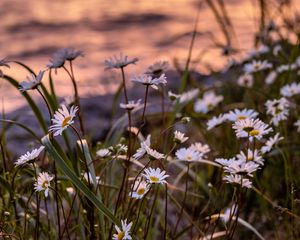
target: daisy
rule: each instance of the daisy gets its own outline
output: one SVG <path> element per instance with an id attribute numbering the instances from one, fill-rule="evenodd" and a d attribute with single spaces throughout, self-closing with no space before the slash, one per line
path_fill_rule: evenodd
<path id="1" fill-rule="evenodd" d="M 268 152 L 270 152 L 274 145 L 278 143 L 280 141 L 284 139 L 283 136 L 282 138 L 278 132 L 274 137 L 270 137 L 265 143 L 265 145 L 261 148 L 261 152 L 264 154 Z"/>
<path id="2" fill-rule="evenodd" d="M 160 153 L 154 149 L 150 148 L 149 146 L 145 146 L 146 153 L 149 155 L 150 159 L 157 159 L 155 160 L 164 159 L 165 157 L 165 155 Z"/>
<path id="3" fill-rule="evenodd" d="M 267 76 L 265 79 L 265 83 L 269 85 L 271 85 L 276 79 L 278 75 L 279 74 L 275 71 L 271 71 Z"/>
<path id="4" fill-rule="evenodd" d="M 272 117 L 271 122 L 276 126 L 278 126 L 280 121 L 285 120 L 287 119 L 289 112 L 289 101 L 285 98 L 283 96 L 283 98 L 271 100 L 268 100 L 265 104 L 265 105 L 267 109 L 267 114 L 271 115 Z"/>
<path id="5" fill-rule="evenodd" d="M 293 70 L 297 67 L 295 63 L 295 65 L 293 64 L 283 64 L 285 65 L 281 65 L 276 68 L 276 70 L 279 74 L 280 73 L 288 71 Z"/>
<path id="6" fill-rule="evenodd" d="M 137 100 L 136 102 L 134 101 L 129 101 L 128 104 L 124 104 L 122 103 L 121 102 L 120 107 L 129 111 L 134 110 L 136 108 L 140 107 L 141 105 L 141 99 Z"/>
<path id="7" fill-rule="evenodd" d="M 121 224 L 122 226 L 121 230 L 118 226 L 115 225 L 115 228 L 117 232 L 118 233 L 114 234 L 112 239 L 115 240 L 130 240 L 133 238 L 130 235 L 130 230 L 132 226 L 132 222 L 131 221 L 128 225 L 127 223 L 127 219 L 123 220 L 121 220 Z"/>
<path id="8" fill-rule="evenodd" d="M 180 104 L 184 104 L 189 102 L 193 100 L 198 97 L 199 93 L 199 89 L 192 89 L 188 91 L 182 93 L 179 98 L 179 102 Z"/>
<path id="9" fill-rule="evenodd" d="M 173 101 L 180 98 L 181 96 L 181 94 L 176 94 L 170 91 L 168 91 L 168 96 L 171 101 Z"/>
<path id="10" fill-rule="evenodd" d="M 74 123 L 74 121 L 73 120 L 76 115 L 77 110 L 78 112 L 78 107 L 76 106 L 72 106 L 69 112 L 65 105 L 62 105 L 61 108 L 56 111 L 52 120 L 53 124 L 50 126 L 49 131 L 50 132 L 54 132 L 54 136 L 56 136 L 61 135 L 64 130 L 70 125 Z"/>
<path id="11" fill-rule="evenodd" d="M 224 99 L 223 96 L 219 95 L 216 95 L 214 91 L 209 91 L 205 93 L 204 94 L 202 99 L 199 99 L 195 102 L 194 109 L 195 112 L 203 113 L 205 114 L 212 110 Z"/>
<path id="12" fill-rule="evenodd" d="M 253 60 L 252 62 L 244 65 L 244 71 L 247 73 L 257 72 L 263 70 L 267 69 L 272 68 L 272 64 L 270 63 L 266 60 L 262 61 L 258 60 Z"/>
<path id="13" fill-rule="evenodd" d="M 166 175 L 166 171 L 163 171 L 159 168 L 157 168 L 155 169 L 150 167 L 145 169 L 143 174 L 142 174 L 146 179 L 146 181 L 152 184 L 165 184 L 167 183 L 165 179 L 170 176 L 168 175 Z"/>
<path id="14" fill-rule="evenodd" d="M 163 73 L 166 72 L 167 69 L 169 65 L 170 64 L 166 61 L 158 61 L 156 62 L 155 62 L 147 68 L 147 69 L 145 73 L 146 74 L 148 74 L 154 76 L 159 76 Z"/>
<path id="15" fill-rule="evenodd" d="M 150 187 L 150 185 L 146 181 L 139 179 L 133 184 L 132 189 L 133 191 L 129 193 L 129 196 L 132 198 L 139 199 L 143 198 L 148 191 L 149 191 Z"/>
<path id="16" fill-rule="evenodd" d="M 300 83 L 296 83 L 294 82 L 290 84 L 288 84 L 284 86 L 280 89 L 280 94 L 285 97 L 291 97 L 300 93 Z"/>
<path id="17" fill-rule="evenodd" d="M 246 138 L 250 137 L 250 141 L 251 140 L 254 138 L 258 139 L 258 140 L 262 138 L 262 136 L 267 134 L 272 131 L 268 124 L 263 123 L 261 120 L 257 119 L 242 119 L 244 120 L 239 120 L 234 123 L 232 127 L 234 129 L 235 129 L 236 136 L 239 138 Z"/>
<path id="18" fill-rule="evenodd" d="M 73 61 L 74 60 L 78 57 L 80 56 L 82 57 L 84 56 L 83 51 L 79 50 L 76 50 L 72 48 L 64 48 L 66 49 L 62 49 L 63 55 L 64 53 L 64 58 L 69 61 Z"/>
<path id="19" fill-rule="evenodd" d="M 259 165 L 251 161 L 252 162 L 246 162 L 243 160 L 240 159 L 236 160 L 232 160 L 228 162 L 226 166 L 224 166 L 224 171 L 231 174 L 246 175 L 247 175 L 251 177 L 254 175 L 252 173 L 258 170 L 259 169 Z"/>
<path id="20" fill-rule="evenodd" d="M 226 119 L 230 121 L 235 122 L 239 120 L 248 119 L 254 119 L 256 118 L 258 114 L 255 110 L 251 109 L 241 109 L 243 110 L 237 109 L 235 109 L 226 114 Z"/>
<path id="21" fill-rule="evenodd" d="M 43 173 L 39 173 L 36 183 L 34 184 L 35 188 L 35 191 L 39 192 L 44 191 L 45 197 L 48 197 L 49 190 L 51 179 L 55 178 L 46 172 L 41 172 Z"/>
<path id="22" fill-rule="evenodd" d="M 239 77 L 237 83 L 238 85 L 242 87 L 246 87 L 250 88 L 252 87 L 254 82 L 253 80 L 253 76 L 251 74 L 245 73 L 245 74 Z"/>
<path id="23" fill-rule="evenodd" d="M 11 67 L 8 65 L 8 61 L 6 59 L 2 59 L 1 61 L 0 59 L 0 67 L 3 66 L 9 68 Z M 4 75 L 1 69 L 0 70 L 0 77 L 3 77 Z"/>
<path id="24" fill-rule="evenodd" d="M 150 139 L 151 137 L 151 135 L 148 135 L 145 141 L 141 142 L 141 147 L 139 149 L 138 148 L 136 152 L 133 156 L 133 158 L 135 158 L 137 160 L 144 156 L 145 155 L 147 151 L 146 152 L 146 147 L 150 147 L 151 143 Z"/>
<path id="25" fill-rule="evenodd" d="M 116 55 L 111 58 L 104 61 L 104 63 L 106 67 L 106 69 L 110 69 L 117 68 L 115 69 L 122 68 L 123 68 L 130 64 L 137 64 L 135 63 L 139 60 L 138 58 L 128 59 L 128 56 L 124 56 L 121 52 L 119 56 L 116 56 Z"/>
<path id="26" fill-rule="evenodd" d="M 111 151 L 109 149 L 105 148 L 103 149 L 101 149 L 96 152 L 96 155 L 100 157 L 106 157 L 111 155 Z"/>
<path id="27" fill-rule="evenodd" d="M 22 92 L 29 90 L 36 89 L 40 84 L 44 74 L 44 71 L 40 71 L 38 75 L 36 77 L 33 73 L 30 77 L 27 77 L 27 81 L 23 81 L 19 83 L 19 90 Z"/>
<path id="28" fill-rule="evenodd" d="M 202 144 L 201 142 L 197 142 L 193 144 L 188 148 L 194 151 L 196 151 L 200 153 L 201 155 L 202 153 L 202 157 L 206 157 L 204 156 L 212 150 L 210 149 L 209 145 L 205 144 Z"/>
<path id="29" fill-rule="evenodd" d="M 211 119 L 207 121 L 207 130 L 210 130 L 221 124 L 227 120 L 226 115 L 222 114 L 220 114 L 220 115 L 216 117 L 215 115 L 212 119 Z"/>
<path id="30" fill-rule="evenodd" d="M 17 167 L 25 164 L 28 163 L 33 160 L 37 158 L 44 149 L 46 147 L 42 146 L 40 148 L 34 149 L 30 152 L 28 150 L 27 153 L 21 156 L 20 157 L 15 163 L 16 168 Z"/>
<path id="31" fill-rule="evenodd" d="M 202 158 L 202 154 L 200 154 L 200 152 L 193 150 L 189 148 L 182 148 L 178 150 L 177 150 L 175 154 L 178 160 L 183 161 L 191 162 L 192 161 L 196 161 Z"/>
<path id="32" fill-rule="evenodd" d="M 255 149 L 254 151 L 249 149 L 248 150 L 246 155 L 242 150 L 239 155 L 238 153 L 236 157 L 239 160 L 246 162 L 248 161 L 252 161 L 260 165 L 264 165 L 264 160 L 261 155 L 259 151 Z"/>
<path id="33" fill-rule="evenodd" d="M 179 145 L 179 143 L 183 143 L 188 140 L 188 137 L 185 137 L 184 133 L 181 132 L 176 130 L 174 133 L 174 141 L 178 143 Z"/>
<path id="34" fill-rule="evenodd" d="M 251 188 L 252 188 L 252 183 L 249 179 L 245 178 L 240 175 L 232 174 L 228 175 L 227 175 L 223 177 L 223 180 L 227 182 L 227 183 L 231 183 L 241 185 L 242 187 Z"/>
<path id="35" fill-rule="evenodd" d="M 158 88 L 157 86 L 160 84 L 166 85 L 167 81 L 164 73 L 160 77 L 154 78 L 151 76 L 146 74 L 142 74 L 137 76 L 136 76 L 132 78 L 132 81 L 135 82 L 142 83 L 143 85 L 147 85 L 152 87 L 153 89 L 157 90 Z"/>

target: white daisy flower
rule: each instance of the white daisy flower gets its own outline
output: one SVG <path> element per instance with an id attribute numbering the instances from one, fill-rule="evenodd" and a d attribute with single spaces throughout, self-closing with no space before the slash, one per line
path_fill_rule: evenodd
<path id="1" fill-rule="evenodd" d="M 193 100 L 198 97 L 199 93 L 199 89 L 197 87 L 196 89 L 192 89 L 188 91 L 182 93 L 179 98 L 179 102 L 180 104 L 184 104 L 189 102 Z"/>
<path id="2" fill-rule="evenodd" d="M 106 67 L 106 69 L 110 69 L 117 68 L 115 69 L 122 68 L 123 68 L 130 64 L 137 64 L 135 63 L 139 60 L 138 58 L 128 59 L 128 56 L 124 56 L 121 52 L 119 56 L 116 56 L 116 55 L 111 58 L 104 61 L 104 63 Z"/>
<path id="3" fill-rule="evenodd" d="M 178 150 L 177 150 L 175 154 L 177 159 L 181 161 L 185 161 L 189 162 L 196 161 L 202 158 L 202 154 L 200 154 L 200 152 L 193 150 L 189 148 L 182 148 Z"/>
<path id="4" fill-rule="evenodd" d="M 157 86 L 160 84 L 166 85 L 167 83 L 166 77 L 165 74 L 163 74 L 159 77 L 156 78 L 146 74 L 143 74 L 136 76 L 132 78 L 132 81 L 135 82 L 142 83 L 144 85 L 148 85 L 152 87 L 153 89 L 157 90 L 158 88 Z"/>
<path id="5" fill-rule="evenodd" d="M 263 70 L 267 69 L 272 68 L 272 64 L 270 63 L 266 60 L 262 61 L 258 60 L 253 60 L 253 61 L 249 63 L 244 65 L 244 71 L 247 73 L 257 72 Z"/>
<path id="6" fill-rule="evenodd" d="M 245 178 L 240 175 L 232 174 L 228 175 L 227 175 L 223 177 L 223 180 L 227 182 L 227 183 L 238 184 L 242 186 L 242 187 L 251 188 L 252 188 L 252 183 L 249 179 Z"/>
<path id="7" fill-rule="evenodd" d="M 248 119 L 254 119 L 256 118 L 258 114 L 255 110 L 251 109 L 241 109 L 243 110 L 237 109 L 235 109 L 226 114 L 226 119 L 230 121 L 235 122 L 239 120 Z"/>
<path id="8" fill-rule="evenodd" d="M 255 149 L 254 151 L 250 149 L 249 148 L 246 155 L 243 150 L 242 152 L 241 150 L 240 154 L 237 154 L 236 158 L 239 160 L 246 162 L 248 161 L 252 161 L 262 166 L 264 165 L 264 160 L 261 155 L 259 151 Z"/>
<path id="9" fill-rule="evenodd" d="M 176 130 L 174 133 L 174 141 L 178 143 L 183 143 L 188 140 L 188 137 L 185 137 L 185 134 L 181 132 Z"/>
<path id="10" fill-rule="evenodd" d="M 121 102 L 120 107 L 129 111 L 134 110 L 136 108 L 140 107 L 141 105 L 141 99 L 137 100 L 136 102 L 134 101 L 128 101 L 128 104 L 124 104 L 122 103 Z"/>
<path id="11" fill-rule="evenodd" d="M 165 179 L 170 176 L 168 175 L 166 175 L 166 171 L 163 171 L 159 168 L 157 168 L 155 169 L 150 167 L 145 169 L 143 174 L 142 174 L 146 179 L 146 181 L 152 184 L 165 184 L 167 183 Z"/>
<path id="12" fill-rule="evenodd" d="M 279 74 L 280 73 L 292 70 L 293 70 L 298 66 L 295 64 L 284 64 L 279 66 L 276 68 L 276 70 Z"/>
<path id="13" fill-rule="evenodd" d="M 207 91 L 209 92 L 205 92 L 202 99 L 199 99 L 195 102 L 194 109 L 195 112 L 203 113 L 205 114 L 212 110 L 224 99 L 223 96 L 219 95 L 216 95 L 214 91 Z"/>
<path id="14" fill-rule="evenodd" d="M 282 138 L 278 132 L 274 137 L 270 137 L 265 143 L 265 145 L 261 148 L 261 152 L 264 154 L 268 152 L 270 152 L 274 145 L 278 143 L 280 141 L 284 139 L 283 136 Z"/>
<path id="15" fill-rule="evenodd" d="M 28 150 L 27 153 L 19 157 L 19 159 L 15 162 L 15 166 L 20 166 L 30 162 L 31 161 L 37 158 L 44 149 L 46 147 L 42 146 L 40 148 L 34 149 L 30 152 Z"/>
<path id="16" fill-rule="evenodd" d="M 39 192 L 44 191 L 45 197 L 48 197 L 49 189 L 51 180 L 54 178 L 53 176 L 46 172 L 41 172 L 43 173 L 39 173 L 37 180 L 37 181 L 34 185 L 35 191 Z"/>
<path id="17" fill-rule="evenodd" d="M 232 161 L 236 161 L 236 159 L 234 158 L 227 159 L 223 158 L 216 158 L 215 161 L 216 162 L 220 164 L 224 167 L 228 166 L 230 165 Z"/>
<path id="18" fill-rule="evenodd" d="M 76 50 L 72 48 L 66 48 L 61 50 L 64 52 L 64 56 L 66 60 L 71 61 L 75 60 L 76 58 L 80 56 L 82 57 L 84 56 L 83 51 L 79 50 Z"/>
<path id="19" fill-rule="evenodd" d="M 275 71 L 271 71 L 267 76 L 265 79 L 265 83 L 269 85 L 271 85 L 276 79 L 278 75 L 279 74 Z"/>
<path id="20" fill-rule="evenodd" d="M 244 120 L 239 120 L 234 123 L 232 127 L 234 129 L 235 129 L 236 136 L 239 138 L 246 138 L 250 137 L 250 141 L 251 140 L 254 138 L 258 139 L 259 140 L 265 135 L 272 131 L 268 124 L 263 123 L 261 120 L 257 119 L 242 119 Z"/>
<path id="21" fill-rule="evenodd" d="M 291 97 L 300 93 L 300 83 L 296 83 L 294 82 L 290 84 L 284 85 L 280 90 L 281 95 L 285 97 Z"/>
<path id="22" fill-rule="evenodd" d="M 202 144 L 201 142 L 197 142 L 193 144 L 188 148 L 190 149 L 194 151 L 195 151 L 199 152 L 202 156 L 204 158 L 207 156 L 204 156 L 212 150 L 210 149 L 209 145 L 205 144 Z"/>
<path id="23" fill-rule="evenodd" d="M 122 226 L 121 230 L 118 226 L 115 226 L 115 228 L 117 232 L 118 233 L 114 234 L 112 239 L 115 240 L 130 240 L 133 238 L 130 235 L 130 230 L 132 226 L 132 222 L 131 221 L 128 225 L 127 223 L 127 219 L 123 220 L 121 220 L 121 224 Z"/>
<path id="24" fill-rule="evenodd" d="M 54 132 L 54 136 L 56 136 L 61 135 L 64 130 L 70 125 L 74 123 L 74 121 L 73 120 L 76 115 L 77 110 L 78 112 L 78 107 L 76 106 L 72 106 L 69 112 L 65 105 L 62 105 L 61 108 L 56 111 L 52 120 L 53 124 L 50 126 L 49 130 L 50 132 Z"/>
<path id="25" fill-rule="evenodd" d="M 272 117 L 271 122 L 276 126 L 278 126 L 280 121 L 285 120 L 287 119 L 289 112 L 289 101 L 285 98 L 283 96 L 283 98 L 271 100 L 268 100 L 265 104 L 265 105 L 267 109 L 267 114 L 271 115 Z"/>
<path id="26" fill-rule="evenodd" d="M 135 154 L 134 153 L 133 158 L 135 158 L 137 160 L 144 156 L 145 155 L 147 151 L 146 152 L 146 147 L 150 147 L 151 143 L 150 138 L 151 140 L 151 135 L 148 135 L 145 141 L 141 142 L 141 147 L 138 149 L 137 150 Z"/>
<path id="27" fill-rule="evenodd" d="M 44 71 L 40 71 L 38 75 L 36 76 L 33 74 L 32 73 L 30 77 L 27 77 L 27 81 L 23 81 L 19 83 L 19 90 L 23 92 L 29 90 L 36 89 L 40 84 L 44 74 Z"/>
<path id="28" fill-rule="evenodd" d="M 207 129 L 208 131 L 216 127 L 217 126 L 218 126 L 227 120 L 226 115 L 222 114 L 220 114 L 220 115 L 216 117 L 215 115 L 212 119 L 211 119 L 207 121 Z"/>
<path id="29" fill-rule="evenodd" d="M 149 146 L 145 146 L 146 153 L 148 154 L 150 158 L 159 160 L 160 159 L 164 159 L 165 157 L 165 155 L 161 153 L 160 153 L 154 149 L 150 148 Z"/>
<path id="30" fill-rule="evenodd" d="M 168 91 L 168 96 L 171 101 L 173 101 L 180 98 L 181 96 L 181 94 L 176 94 L 170 91 Z"/>
<path id="31" fill-rule="evenodd" d="M 111 151 L 109 149 L 105 148 L 103 149 L 99 149 L 96 153 L 97 156 L 102 157 L 106 157 L 111 155 Z"/>
<path id="32" fill-rule="evenodd" d="M 231 174 L 243 175 L 247 175 L 251 177 L 254 175 L 252 173 L 258 170 L 260 166 L 257 164 L 251 161 L 252 162 L 246 162 L 241 159 L 237 159 L 239 160 L 233 160 L 229 162 L 227 166 L 224 166 L 224 171 Z"/>
<path id="33" fill-rule="evenodd" d="M 143 198 L 148 191 L 149 191 L 150 187 L 149 183 L 141 179 L 138 179 L 134 184 L 131 189 L 134 191 L 132 192 L 130 192 L 129 195 L 132 198 L 139 199 Z"/>
<path id="34" fill-rule="evenodd" d="M 84 56 L 83 52 L 80 50 L 75 50 L 72 48 L 63 48 L 65 49 L 61 49 L 54 53 L 52 58 L 50 59 L 50 63 L 46 66 L 49 68 L 59 68 L 63 66 L 66 60 L 71 61 L 72 61 L 78 57 L 80 56 Z"/>
<path id="35" fill-rule="evenodd" d="M 163 73 L 168 69 L 169 63 L 166 61 L 157 61 L 155 62 L 147 68 L 146 72 L 144 73 L 147 74 L 154 76 L 159 76 Z"/>
<path id="36" fill-rule="evenodd" d="M 242 87 L 252 88 L 251 87 L 253 86 L 254 80 L 252 75 L 247 73 L 244 74 L 238 78 L 237 84 Z"/>

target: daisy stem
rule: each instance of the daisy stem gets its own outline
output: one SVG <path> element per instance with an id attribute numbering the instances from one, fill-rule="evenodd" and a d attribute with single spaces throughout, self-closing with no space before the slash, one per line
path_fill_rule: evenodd
<path id="1" fill-rule="evenodd" d="M 85 135 L 85 132 L 82 118 L 80 102 L 79 97 L 77 86 L 74 74 L 73 69 L 72 61 L 70 61 L 70 72 L 64 65 L 63 68 L 66 71 L 70 78 L 72 82 L 74 90 L 75 102 L 78 107 L 78 115 L 80 127 L 80 129 L 82 133 L 82 135 Z"/>
<path id="2" fill-rule="evenodd" d="M 36 219 L 35 234 L 35 239 L 39 240 L 39 220 L 40 216 L 39 214 L 40 208 L 39 210 L 40 206 L 40 200 L 38 194 L 38 192 L 36 192 L 36 201 L 37 205 L 36 212 Z M 37 171 L 36 167 L 34 163 L 32 163 L 32 165 L 34 169 L 34 173 L 36 182 L 37 182 Z"/>
<path id="3" fill-rule="evenodd" d="M 165 108 L 164 93 L 164 86 L 162 86 L 161 99 L 161 103 L 162 119 L 162 130 L 164 129 L 165 125 Z"/>
<path id="4" fill-rule="evenodd" d="M 187 163 L 187 173 L 185 185 L 185 190 L 184 195 L 183 202 L 181 206 L 180 212 L 177 219 L 175 226 L 174 232 L 173 234 L 173 238 L 176 234 L 177 228 L 181 219 L 183 213 L 183 209 L 186 201 L 186 197 L 188 188 L 188 183 L 189 173 L 190 165 L 191 164 Z"/>
<path id="5" fill-rule="evenodd" d="M 62 236 L 63 236 L 66 229 L 67 227 L 68 229 L 68 223 L 73 209 L 75 201 L 77 196 L 77 192 L 76 192 L 72 200 L 71 206 L 69 212 L 69 213 L 66 220 L 65 225 L 64 229 L 63 227 Z"/>
<path id="6" fill-rule="evenodd" d="M 152 206 L 150 213 L 150 214 L 147 219 L 147 223 L 146 232 L 143 239 L 145 239 L 146 240 L 149 232 L 149 229 L 151 224 L 154 211 L 155 205 L 157 200 L 159 188 L 160 187 L 156 186 L 156 190 L 155 195 Z"/>
<path id="7" fill-rule="evenodd" d="M 56 208 L 57 221 L 58 229 L 58 235 L 61 236 L 61 231 L 60 220 L 60 216 L 59 205 L 58 196 L 59 195 L 55 194 Z M 53 165 L 54 171 L 54 179 L 55 187 L 55 191 L 58 192 L 58 182 L 57 173 L 55 160 Z"/>
<path id="8" fill-rule="evenodd" d="M 45 197 L 44 199 L 44 203 L 47 216 L 47 220 L 48 230 L 47 228 L 48 232 L 47 230 L 48 239 L 50 240 L 51 239 L 50 234 L 51 231 L 50 226 L 49 214 L 47 202 Z"/>
<path id="9" fill-rule="evenodd" d="M 26 222 L 27 218 L 27 214 L 28 206 L 34 193 L 34 191 L 32 191 L 31 194 L 28 199 L 25 206 L 24 213 L 24 225 L 23 234 L 22 234 L 25 239 L 26 237 L 26 229 L 27 227 L 26 228 L 27 223 L 26 225 L 27 221 Z"/>
<path id="10" fill-rule="evenodd" d="M 52 118 L 52 113 L 51 109 L 47 100 L 39 88 L 38 86 L 37 88 L 36 88 L 39 94 L 40 94 L 44 101 L 47 107 L 49 115 L 50 123 Z"/>
<path id="11" fill-rule="evenodd" d="M 167 238 L 167 231 L 168 215 L 168 185 L 166 182 L 165 187 L 165 219 L 164 234 L 164 239 L 166 240 Z"/>

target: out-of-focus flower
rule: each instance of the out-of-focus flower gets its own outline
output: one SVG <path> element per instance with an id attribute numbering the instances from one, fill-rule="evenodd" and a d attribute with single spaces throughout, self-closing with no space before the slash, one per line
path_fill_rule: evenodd
<path id="1" fill-rule="evenodd" d="M 103 149 L 99 149 L 96 153 L 97 156 L 102 157 L 106 157 L 111 155 L 111 151 L 109 149 L 105 148 Z"/>
<path id="2" fill-rule="evenodd" d="M 271 122 L 276 126 L 278 126 L 280 121 L 285 120 L 287 119 L 289 112 L 289 101 L 285 98 L 279 98 L 281 99 L 268 100 L 265 104 L 265 105 L 267 109 L 267 114 L 271 115 L 272 117 Z"/>
<path id="3" fill-rule="evenodd" d="M 165 74 L 163 74 L 159 77 L 154 77 L 154 78 L 151 76 L 146 74 L 142 74 L 137 76 L 136 76 L 132 78 L 132 81 L 135 82 L 141 83 L 141 84 L 150 86 L 154 89 L 157 90 L 158 88 L 157 86 L 161 84 L 164 85 L 168 84 L 166 79 Z"/>
<path id="4" fill-rule="evenodd" d="M 44 71 L 40 71 L 38 75 L 36 77 L 33 73 L 30 77 L 27 77 L 27 81 L 23 81 L 19 83 L 19 87 L 20 91 L 24 92 L 25 91 L 35 89 L 39 86 L 42 80 L 44 73 Z"/>
<path id="5" fill-rule="evenodd" d="M 252 182 L 248 179 L 244 177 L 243 176 L 243 179 L 241 175 L 231 174 L 229 175 L 227 175 L 223 177 L 223 180 L 227 182 L 228 183 L 240 185 L 243 187 L 250 188 L 252 188 Z"/>
<path id="6" fill-rule="evenodd" d="M 184 133 L 181 132 L 176 130 L 174 133 L 174 141 L 178 143 L 183 143 L 188 140 L 188 137 L 185 137 Z"/>
<path id="7" fill-rule="evenodd" d="M 61 135 L 64 130 L 67 129 L 68 126 L 74 123 L 74 120 L 73 120 L 76 115 L 77 110 L 78 112 L 78 107 L 76 106 L 72 106 L 69 111 L 65 105 L 62 105 L 61 108 L 56 111 L 52 120 L 52 124 L 49 129 L 50 132 L 54 132 L 54 136 L 56 136 Z"/>
<path id="8" fill-rule="evenodd" d="M 293 82 L 293 83 L 285 85 L 286 86 L 283 86 L 280 90 L 281 95 L 285 97 L 291 97 L 295 95 L 300 94 L 300 83 L 297 83 Z"/>
<path id="9" fill-rule="evenodd" d="M 146 152 L 146 147 L 150 147 L 151 143 L 150 138 L 151 140 L 151 135 L 148 135 L 145 141 L 141 142 L 141 147 L 138 149 L 137 150 L 135 154 L 134 153 L 133 158 L 138 159 L 139 159 L 145 155 L 147 151 Z"/>
<path id="10" fill-rule="evenodd" d="M 20 156 L 18 160 L 15 162 L 15 166 L 21 166 L 32 161 L 37 158 L 44 149 L 46 147 L 42 146 L 40 148 L 34 149 L 30 152 L 29 151 L 24 154 L 25 155 Z"/>
<path id="11" fill-rule="evenodd" d="M 274 145 L 278 143 L 280 141 L 284 139 L 283 136 L 282 138 L 278 132 L 274 137 L 270 137 L 265 143 L 265 145 L 261 148 L 261 152 L 264 154 L 268 152 L 270 152 Z"/>
<path id="12" fill-rule="evenodd" d="M 188 148 L 190 149 L 194 151 L 195 151 L 199 152 L 202 156 L 202 158 L 204 158 L 207 156 L 204 156 L 212 150 L 210 149 L 209 145 L 205 144 L 200 143 L 202 142 L 197 142 L 193 144 Z"/>
<path id="13" fill-rule="evenodd" d="M 181 161 L 193 162 L 194 161 L 200 160 L 202 158 L 202 154 L 200 154 L 200 152 L 193 150 L 189 148 L 182 148 L 178 150 L 177 150 L 175 154 L 177 159 Z"/>
<path id="14" fill-rule="evenodd" d="M 54 69 L 59 68 L 64 66 L 66 60 L 71 61 L 75 60 L 76 58 L 80 56 L 84 56 L 83 52 L 80 50 L 75 50 L 72 48 L 63 48 L 65 49 L 61 49 L 54 53 L 52 58 L 50 59 L 50 63 L 46 66 L 51 69 L 54 68 Z"/>
<path id="15" fill-rule="evenodd" d="M 182 104 L 187 103 L 193 100 L 197 97 L 198 97 L 199 93 L 199 89 L 197 87 L 196 89 L 192 89 L 188 91 L 182 93 L 179 98 L 179 103 Z"/>
<path id="16" fill-rule="evenodd" d="M 243 110 L 237 109 L 233 109 L 235 110 L 232 110 L 228 113 L 226 115 L 226 119 L 230 121 L 235 122 L 239 120 L 248 119 L 254 119 L 256 118 L 258 114 L 255 110 L 251 109 L 241 109 Z"/>
<path id="17" fill-rule="evenodd" d="M 125 57 L 121 52 L 119 56 L 114 55 L 112 58 L 111 58 L 104 61 L 104 63 L 106 67 L 106 69 L 110 69 L 117 68 L 115 69 L 122 68 L 123 68 L 130 64 L 136 64 L 136 63 L 139 59 L 137 58 L 129 59 L 128 56 L 125 55 Z"/>
<path id="18" fill-rule="evenodd" d="M 265 79 L 265 83 L 269 85 L 273 84 L 273 83 L 276 79 L 278 75 L 279 74 L 275 71 L 271 71 L 267 76 Z"/>
<path id="19" fill-rule="evenodd" d="M 253 85 L 253 76 L 250 74 L 246 73 L 244 74 L 238 78 L 237 84 L 242 87 L 244 87 L 251 88 Z"/>
<path id="20" fill-rule="evenodd" d="M 41 172 L 43 173 L 39 173 L 36 183 L 34 184 L 35 188 L 35 190 L 39 192 L 44 191 L 45 197 L 48 197 L 49 189 L 51 180 L 53 179 L 53 176 L 46 172 Z"/>
<path id="21" fill-rule="evenodd" d="M 196 112 L 205 113 L 203 114 L 207 113 L 212 110 L 222 101 L 223 101 L 224 97 L 220 95 L 216 95 L 214 91 L 209 91 L 205 93 L 204 92 L 203 98 L 196 101 L 194 107 L 194 111 Z"/>
<path id="22" fill-rule="evenodd" d="M 122 103 L 121 102 L 120 107 L 129 111 L 134 110 L 136 108 L 140 107 L 141 105 L 141 99 L 137 100 L 136 102 L 134 101 L 129 101 L 128 104 L 124 104 Z"/>
<path id="23" fill-rule="evenodd" d="M 227 120 L 226 115 L 222 114 L 220 114 L 220 115 L 216 117 L 215 115 L 212 119 L 211 119 L 207 121 L 207 130 L 210 130 L 221 124 L 225 121 Z"/>
<path id="24" fill-rule="evenodd" d="M 253 61 L 249 63 L 244 65 L 244 71 L 247 73 L 249 73 L 261 71 L 267 69 L 272 68 L 272 64 L 270 63 L 266 60 L 262 61 L 258 60 L 253 60 Z"/>
<path id="25" fill-rule="evenodd" d="M 264 160 L 261 155 L 259 151 L 256 148 L 254 151 L 250 149 L 249 148 L 246 155 L 242 150 L 239 155 L 238 153 L 236 157 L 239 160 L 247 162 L 245 161 L 252 161 L 260 165 L 264 165 Z"/>
<path id="26" fill-rule="evenodd" d="M 167 61 L 157 61 L 155 62 L 147 68 L 147 69 L 145 73 L 146 74 L 151 75 L 155 77 L 159 76 L 163 73 L 165 73 L 169 65 Z"/>

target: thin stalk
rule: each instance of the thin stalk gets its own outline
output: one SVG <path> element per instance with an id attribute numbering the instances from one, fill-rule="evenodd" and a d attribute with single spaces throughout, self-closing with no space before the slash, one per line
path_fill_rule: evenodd
<path id="1" fill-rule="evenodd" d="M 55 194 L 56 208 L 57 221 L 58 229 L 58 236 L 61 236 L 61 232 L 60 217 L 59 205 L 58 196 L 59 195 Z M 54 179 L 55 187 L 55 191 L 58 192 L 58 182 L 56 166 L 55 161 L 54 162 L 53 166 L 54 170 Z"/>
<path id="2" fill-rule="evenodd" d="M 36 200 L 37 204 L 36 213 L 36 219 L 35 234 L 35 239 L 39 239 L 39 220 L 40 216 L 39 212 L 40 204 L 38 193 L 37 191 L 36 193 Z M 32 163 L 32 165 L 34 169 L 34 173 L 36 182 L 37 182 L 37 171 L 36 167 L 34 163 Z"/>
<path id="3" fill-rule="evenodd" d="M 48 239 L 51 240 L 50 232 L 51 232 L 50 224 L 49 213 L 47 202 L 45 197 L 44 202 L 45 208 L 47 216 L 47 220 L 48 230 L 47 228 L 48 232 L 47 230 Z"/>
<path id="4" fill-rule="evenodd" d="M 151 222 L 154 211 L 155 205 L 157 200 L 159 187 L 157 185 L 156 187 L 156 191 L 152 206 L 149 217 L 148 218 L 146 230 L 146 232 L 143 239 L 145 239 L 146 240 L 148 235 Z"/>
<path id="5" fill-rule="evenodd" d="M 188 188 L 188 181 L 189 173 L 190 165 L 191 164 L 187 163 L 187 171 L 186 175 L 188 176 L 186 176 L 185 189 L 184 196 L 182 206 L 181 204 L 181 209 L 176 222 L 174 231 L 173 236 L 173 238 L 176 234 L 177 228 L 180 221 L 183 213 L 183 209 L 186 201 L 186 197 Z"/>
<path id="6" fill-rule="evenodd" d="M 27 211 L 29 203 L 30 202 L 32 197 L 34 193 L 34 191 L 32 191 L 31 194 L 28 199 L 26 205 L 24 212 L 24 224 L 23 235 L 24 239 L 26 236 L 26 224 L 27 226 L 26 222 L 27 224 L 26 218 L 27 220 Z"/>
<path id="7" fill-rule="evenodd" d="M 47 100 L 39 88 L 37 87 L 36 89 L 43 99 L 47 107 L 49 115 L 50 123 L 52 118 L 52 113 L 51 109 Z"/>
<path id="8" fill-rule="evenodd" d="M 167 238 L 167 232 L 168 216 L 168 186 L 166 182 L 165 187 L 165 219 L 164 234 L 164 239 L 166 240 Z"/>

